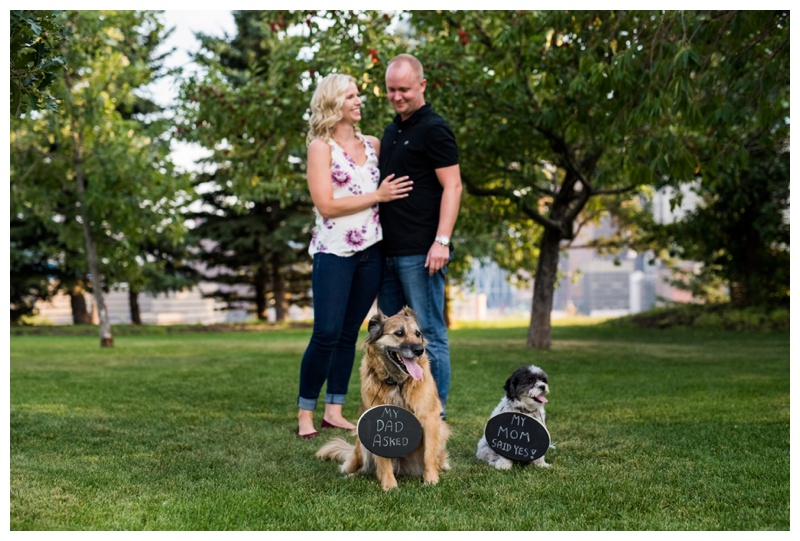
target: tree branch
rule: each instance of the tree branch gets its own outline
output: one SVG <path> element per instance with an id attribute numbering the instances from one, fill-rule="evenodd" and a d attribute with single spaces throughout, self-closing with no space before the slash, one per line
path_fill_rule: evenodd
<path id="1" fill-rule="evenodd" d="M 517 202 L 521 212 L 533 220 L 540 225 L 549 229 L 557 230 L 561 230 L 561 226 L 558 222 L 548 219 L 531 206 L 526 204 L 517 196 L 511 191 L 499 188 L 493 189 L 489 189 L 478 186 L 463 170 L 461 174 L 462 181 L 467 188 L 469 194 L 481 197 L 501 197 L 513 202 Z"/>
<path id="2" fill-rule="evenodd" d="M 593 195 L 617 195 L 629 192 L 635 190 L 639 186 L 634 184 L 618 188 L 602 189 L 593 190 Z"/>

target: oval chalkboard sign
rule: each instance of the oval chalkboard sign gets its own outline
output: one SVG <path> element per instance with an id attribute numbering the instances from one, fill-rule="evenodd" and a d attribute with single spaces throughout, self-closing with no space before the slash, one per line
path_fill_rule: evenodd
<path id="1" fill-rule="evenodd" d="M 423 432 L 422 427 L 417 418 L 409 411 L 393 405 L 380 405 L 369 409 L 358 419 L 357 432 L 361 444 L 374 454 L 386 458 L 398 458 L 408 455 L 418 447 L 422 439 Z"/>
<path id="2" fill-rule="evenodd" d="M 492 449 L 500 455 L 512 460 L 522 462 L 530 462 L 544 456 L 550 445 L 550 435 L 544 425 L 536 419 L 529 415 L 515 412 L 503 412 L 489 419 L 485 428 L 484 434 L 487 442 Z"/>

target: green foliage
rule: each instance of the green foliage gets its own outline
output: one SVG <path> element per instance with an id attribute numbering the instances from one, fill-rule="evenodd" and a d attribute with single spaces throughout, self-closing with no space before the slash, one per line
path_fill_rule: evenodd
<path id="1" fill-rule="evenodd" d="M 152 237 L 140 246 L 141 252 L 140 266 L 130 267 L 133 272 L 127 275 L 127 282 L 129 291 L 140 292 L 146 292 L 153 295 L 169 292 L 185 290 L 197 284 L 201 278 L 200 274 L 191 264 L 193 246 L 190 246 L 190 236 L 188 232 L 185 237 L 177 238 L 159 235 Z"/>
<path id="2" fill-rule="evenodd" d="M 14 85 L 37 89 L 61 99 L 60 114 L 45 110 L 11 119 L 11 215 L 18 221 L 37 218 L 57 248 L 38 252 L 33 241 L 24 248 L 15 240 L 15 262 L 31 257 L 57 258 L 60 265 L 86 275 L 85 265 L 70 255 L 83 250 L 81 221 L 89 224 L 96 239 L 106 286 L 128 281 L 136 289 L 179 287 L 181 274 L 167 286 L 153 279 L 181 266 L 182 206 L 194 197 L 186 177 L 176 173 L 166 159 L 171 136 L 199 144 L 213 152 L 208 162 L 214 180 L 210 190 L 229 195 L 230 216 L 272 206 L 273 214 L 260 217 L 273 228 L 270 251 L 284 250 L 292 259 L 307 239 L 302 213 L 311 207 L 305 182 L 306 105 L 319 78 L 335 70 L 354 75 L 365 97 L 363 132 L 379 135 L 393 114 L 385 99 L 383 78 L 387 61 L 397 52 L 413 51 L 424 63 L 428 80 L 427 98 L 452 123 L 461 147 L 461 169 L 467 189 L 455 234 L 456 258 L 451 278 L 469 268 L 470 258 L 490 257 L 521 278 L 536 276 L 538 285 L 552 296 L 558 251 L 581 227 L 611 213 L 618 223 L 631 226 L 606 244 L 608 250 L 627 243 L 652 248 L 658 257 L 667 248 L 673 255 L 705 262 L 704 272 L 714 280 L 726 280 L 744 304 L 787 301 L 789 262 L 788 221 L 789 18 L 787 11 L 415 11 L 390 13 L 321 10 L 244 11 L 235 13 L 236 35 L 222 38 L 201 36 L 203 47 L 196 57 L 204 70 L 185 81 L 177 124 L 170 133 L 156 106 L 135 92 L 163 73 L 155 47 L 166 34 L 155 12 L 12 12 L 12 108 Z M 630 232 L 647 226 L 646 204 L 638 205 L 653 189 L 697 181 L 703 204 L 684 224 L 656 231 L 642 240 Z M 27 84 L 14 78 L 13 70 L 24 64 L 35 71 Z M 86 202 L 77 206 L 77 177 L 87 177 Z M 548 315 L 546 294 L 534 305 Z"/>
<path id="3" fill-rule="evenodd" d="M 721 279 L 728 287 L 732 301 L 741 306 L 788 305 L 789 297 L 789 87 L 789 13 L 780 11 L 757 11 L 753 12 L 704 14 L 694 27 L 692 45 L 703 60 L 694 78 L 697 113 L 692 139 L 698 158 L 698 180 L 693 187 L 701 203 L 677 223 L 649 228 L 655 242 L 670 249 L 674 256 L 704 263 L 699 279 L 707 282 Z"/>
<path id="4" fill-rule="evenodd" d="M 307 306 L 310 274 L 306 250 L 314 215 L 305 177 L 307 109 L 316 81 L 334 70 L 356 76 L 366 95 L 378 96 L 383 84 L 372 75 L 376 62 L 370 39 L 386 42 L 383 31 L 390 21 L 373 13 L 297 11 L 234 11 L 237 35 L 220 38 L 201 36 L 202 49 L 195 58 L 204 68 L 203 72 L 187 79 L 181 90 L 181 119 L 176 136 L 208 148 L 215 168 L 209 176 L 198 178 L 208 210 L 194 216 L 201 222 L 192 236 L 209 241 L 199 246 L 198 257 L 214 280 L 224 285 L 210 294 L 224 299 L 231 307 L 253 306 L 259 319 L 265 318 L 267 305 L 275 306 L 278 320 L 286 318 L 288 303 Z M 383 127 L 381 115 L 372 113 L 374 109 L 366 105 L 364 132 L 373 133 L 367 125 Z"/>
<path id="5" fill-rule="evenodd" d="M 287 319 L 289 305 L 310 306 L 310 267 L 307 252 L 308 244 L 294 240 L 308 237 L 310 207 L 302 200 L 282 207 L 279 200 L 265 200 L 250 204 L 244 212 L 235 202 L 230 189 L 206 190 L 201 195 L 205 210 L 192 215 L 199 224 L 189 233 L 196 248 L 193 259 L 201 265 L 205 279 L 218 285 L 217 289 L 206 292 L 205 296 L 218 298 L 226 302 L 229 309 L 254 309 L 258 320 L 267 319 L 267 307 L 274 307 L 277 321 Z M 223 177 L 224 172 L 217 171 L 216 179 Z"/>
<path id="6" fill-rule="evenodd" d="M 241 202 L 279 199 L 282 205 L 307 198 L 304 177 L 304 113 L 316 79 L 335 70 L 354 75 L 370 99 L 365 110 L 364 132 L 379 134 L 392 112 L 383 99 L 383 77 L 386 61 L 398 52 L 413 51 L 426 67 L 427 99 L 451 122 L 460 144 L 462 177 L 467 187 L 455 236 L 454 278 L 467 269 L 471 258 L 490 257 L 518 277 L 537 276 L 533 319 L 545 321 L 551 307 L 560 246 L 572 240 L 579 228 L 611 213 L 619 223 L 640 226 L 646 221 L 636 199 L 656 188 L 694 182 L 700 170 L 709 183 L 723 162 L 740 169 L 748 152 L 732 143 L 751 129 L 774 141 L 782 141 L 780 115 L 788 118 L 788 100 L 780 85 L 788 75 L 788 15 L 780 12 L 631 11 L 419 11 L 389 15 L 372 12 L 331 11 L 261 11 L 236 13 L 237 35 L 229 39 L 203 39 L 207 54 L 197 56 L 207 69 L 184 86 L 185 120 L 179 134 L 214 151 L 211 160 L 227 170 L 225 182 Z M 637 235 L 627 234 L 613 240 L 618 248 Z M 539 343 L 548 344 L 545 327 Z"/>
<path id="7" fill-rule="evenodd" d="M 633 12 L 438 11 L 414 13 L 410 23 L 422 38 L 415 51 L 427 68 L 431 100 L 454 125 L 462 155 L 461 170 L 468 194 L 463 203 L 464 222 L 459 222 L 458 233 L 472 239 L 495 239 L 469 243 L 478 258 L 488 255 L 512 273 L 524 269 L 535 278 L 530 343 L 532 347 L 549 348 L 549 320 L 562 243 L 572 241 L 581 225 L 599 220 L 610 207 L 618 207 L 648 186 L 692 180 L 696 163 L 684 134 L 688 129 L 683 119 L 692 115 L 691 78 L 697 59 L 680 39 L 675 13 Z M 643 52 L 655 39 L 659 49 Z"/>
<path id="8" fill-rule="evenodd" d="M 739 306 L 787 306 L 789 302 L 790 240 L 789 213 L 790 160 L 788 151 L 779 146 L 760 148 L 757 143 L 751 142 L 749 153 L 740 164 L 716 165 L 696 188 L 701 200 L 699 206 L 677 223 L 651 227 L 654 242 L 671 247 L 674 255 L 683 259 L 702 262 L 703 266 L 697 279 L 705 283 L 722 280 L 730 290 L 730 298 Z"/>
<path id="9" fill-rule="evenodd" d="M 62 11 L 46 11 L 10 10 L 10 111 L 12 117 L 17 117 L 29 111 L 45 110 L 58 111 L 58 100 L 51 92 L 50 88 L 54 80 L 62 76 L 66 60 L 61 51 L 62 46 L 72 38 L 71 33 L 65 25 L 65 19 Z"/>
<path id="10" fill-rule="evenodd" d="M 201 36 L 202 48 L 194 58 L 205 68 L 202 73 L 189 77 L 181 89 L 181 123 L 177 129 L 177 136 L 200 145 L 213 152 L 209 161 L 226 168 L 226 184 L 242 202 L 277 199 L 284 205 L 297 200 L 309 201 L 305 179 L 305 165 L 308 104 L 317 80 L 334 71 L 352 74 L 360 83 L 366 97 L 380 94 L 383 84 L 382 78 L 375 77 L 373 57 L 370 53 L 377 45 L 370 41 L 387 42 L 383 35 L 389 20 L 372 12 L 358 13 L 346 11 L 234 11 L 237 35 L 220 38 Z M 376 111 L 367 100 L 363 132 L 380 134 L 385 124 L 385 102 Z"/>
<path id="11" fill-rule="evenodd" d="M 683 328 L 751 332 L 757 331 L 788 332 L 790 323 L 789 308 L 768 309 L 757 307 L 742 308 L 730 303 L 713 303 L 711 304 L 679 304 L 672 306 L 658 308 L 637 314 L 609 321 L 607 324 L 611 326 L 633 326 L 658 329 Z"/>
<path id="12" fill-rule="evenodd" d="M 532 362 L 523 327 L 494 327 L 452 331 L 453 390 L 448 410 L 452 434 L 448 446 L 451 468 L 436 486 L 425 486 L 418 478 L 400 477 L 398 490 L 385 494 L 371 474 L 346 479 L 334 464 L 314 457 L 322 442 L 343 432 L 325 430 L 319 439 L 306 441 L 295 438 L 297 362 L 310 337 L 310 329 L 270 332 L 166 334 L 119 337 L 115 350 L 98 350 L 87 337 L 11 336 L 10 348 L 9 524 L 12 531 L 348 531 L 769 531 L 790 529 L 790 334 L 575 326 L 554 326 L 555 348 L 538 354 L 534 362 L 549 372 L 548 428 L 555 445 L 547 454 L 551 469 L 517 466 L 502 473 L 475 459 L 475 448 L 491 411 L 503 395 L 503 382 L 516 367 Z M 357 372 L 352 379 L 344 414 L 356 419 L 359 383 Z"/>
<path id="13" fill-rule="evenodd" d="M 16 219 L 37 219 L 52 237 L 52 245 L 66 254 L 80 253 L 82 258 L 54 254 L 73 276 L 87 276 L 89 254 L 96 250 L 100 276 L 94 276 L 95 287 L 108 288 L 119 282 L 128 282 L 135 288 L 145 287 L 147 273 L 161 273 L 170 267 L 163 257 L 164 247 L 177 245 L 185 230 L 180 209 L 192 199 L 187 176 L 177 172 L 167 158 L 170 151 L 165 122 L 150 101 L 136 94 L 159 76 L 160 60 L 155 51 L 165 31 L 154 12 L 72 11 L 65 13 L 66 26 L 73 37 L 63 49 L 67 67 L 50 88 L 61 103 L 60 110 L 29 114 L 11 121 L 11 215 Z M 161 246 L 157 253 L 147 253 L 151 246 Z M 28 247 L 13 246 L 22 251 Z"/>
<path id="14" fill-rule="evenodd" d="M 25 217 L 10 220 L 10 232 L 9 268 L 10 274 L 10 323 L 19 324 L 24 318 L 35 315 L 35 303 L 40 300 L 49 300 L 52 295 L 51 277 L 55 274 L 54 266 L 47 263 L 52 257 L 53 247 L 46 241 L 48 234 L 41 222 L 32 217 Z"/>
<path id="15" fill-rule="evenodd" d="M 731 134 L 741 129 L 743 120 L 723 115 L 739 100 L 750 100 L 750 111 L 769 105 L 777 112 L 759 125 L 766 127 L 789 112 L 777 104 L 789 104 L 777 85 L 780 72 L 787 81 L 787 49 L 780 44 L 788 38 L 788 20 L 770 25 L 771 14 L 683 12 L 569 12 L 465 11 L 414 13 L 411 20 L 418 32 L 428 37 L 416 51 L 428 68 L 430 98 L 455 124 L 463 157 L 462 168 L 472 196 L 464 202 L 494 217 L 497 209 L 484 198 L 500 199 L 502 207 L 551 228 L 561 219 L 565 238 L 570 239 L 569 223 L 583 208 L 585 195 L 604 197 L 604 205 L 615 203 L 611 196 L 642 186 L 656 186 L 692 181 L 703 154 L 712 152 L 701 128 L 716 118 L 714 130 Z M 757 73 L 725 64 L 726 55 L 738 61 L 742 56 L 763 59 L 770 53 L 779 64 Z M 769 43 L 750 44 L 756 29 L 769 37 Z M 737 101 L 723 94 L 727 83 L 737 85 Z M 744 156 L 744 148 L 731 149 Z M 759 94 L 757 84 L 768 90 Z"/>

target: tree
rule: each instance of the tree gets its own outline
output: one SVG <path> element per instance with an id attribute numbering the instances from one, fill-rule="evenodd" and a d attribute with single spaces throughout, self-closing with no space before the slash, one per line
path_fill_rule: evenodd
<path id="1" fill-rule="evenodd" d="M 34 217 L 13 217 L 10 224 L 10 320 L 13 325 L 19 323 L 26 317 L 35 316 L 35 303 L 40 300 L 48 300 L 53 296 L 52 278 L 56 271 L 50 262 L 54 254 L 52 245 L 42 241 L 48 238 L 48 234 L 43 223 Z"/>
<path id="2" fill-rule="evenodd" d="M 789 12 L 758 11 L 748 13 L 727 12 L 705 16 L 708 21 L 695 32 L 692 46 L 702 67 L 694 72 L 694 86 L 698 108 L 695 142 L 698 164 L 695 182 L 687 186 L 699 197 L 699 204 L 676 223 L 656 224 L 652 220 L 636 223 L 638 234 L 629 241 L 636 249 L 669 252 L 667 257 L 702 262 L 700 272 L 683 279 L 696 297 L 713 301 L 717 283 L 727 286 L 732 301 L 740 307 L 785 305 L 789 297 Z M 680 204 L 680 194 L 673 203 Z"/>
<path id="3" fill-rule="evenodd" d="M 212 151 L 206 162 L 213 165 L 213 177 L 205 189 L 211 210 L 202 216 L 195 233 L 207 241 L 199 252 L 202 262 L 216 271 L 215 281 L 245 285 L 259 319 L 266 318 L 267 301 L 274 302 L 277 320 L 284 320 L 289 299 L 301 304 L 308 303 L 307 292 L 309 286 L 307 245 L 313 220 L 312 206 L 305 179 L 307 117 L 310 93 L 319 77 L 336 70 L 355 75 L 366 91 L 374 94 L 378 82 L 369 77 L 377 54 L 367 40 L 378 39 L 389 22 L 387 17 L 350 12 L 282 11 L 234 11 L 237 35 L 218 38 L 199 35 L 203 48 L 196 56 L 196 61 L 205 67 L 205 71 L 186 80 L 181 93 L 183 105 L 178 135 Z M 235 289 L 224 288 L 214 293 L 235 304 L 245 299 Z M 382 122 L 379 115 L 372 122 Z"/>
<path id="4" fill-rule="evenodd" d="M 467 189 L 455 241 L 475 256 L 490 255 L 508 269 L 535 277 L 528 346 L 542 348 L 550 347 L 550 317 L 560 249 L 574 238 L 581 226 L 609 213 L 619 218 L 644 215 L 633 204 L 654 189 L 693 182 L 700 178 L 710 187 L 725 161 L 742 166 L 749 145 L 731 145 L 731 141 L 759 140 L 759 147 L 781 147 L 789 103 L 770 89 L 788 75 L 788 15 L 780 12 L 587 12 L 415 12 L 390 15 L 372 12 L 279 11 L 239 14 L 237 39 L 209 42 L 208 74 L 187 85 L 185 99 L 191 105 L 183 132 L 215 152 L 210 161 L 226 168 L 224 183 L 243 204 L 273 197 L 284 203 L 306 197 L 303 176 L 304 146 L 297 137 L 306 130 L 298 121 L 317 76 L 339 70 L 355 75 L 367 95 L 378 97 L 376 110 L 369 100 L 364 131 L 379 134 L 391 112 L 382 97 L 385 60 L 404 49 L 415 53 L 427 68 L 428 98 L 451 122 L 460 141 L 462 174 Z M 464 250 L 458 250 L 454 269 L 464 262 Z"/>
<path id="5" fill-rule="evenodd" d="M 235 200 L 229 190 L 205 191 L 201 196 L 205 210 L 192 215 L 199 225 L 190 231 L 195 249 L 194 260 L 200 263 L 205 279 L 218 285 L 216 290 L 206 293 L 205 297 L 215 297 L 225 301 L 229 309 L 249 308 L 254 305 L 257 319 L 267 321 L 267 310 L 270 305 L 274 307 L 276 321 L 281 322 L 287 320 L 289 305 L 304 306 L 310 305 L 310 266 L 307 259 L 308 244 L 294 241 L 308 237 L 308 215 L 310 208 L 306 202 L 300 201 L 282 206 L 278 200 L 262 200 L 249 206 L 245 213 L 229 202 Z"/>
<path id="6" fill-rule="evenodd" d="M 73 11 L 65 13 L 67 26 L 75 37 L 63 51 L 68 67 L 62 78 L 53 83 L 52 90 L 61 102 L 61 111 L 24 116 L 12 122 L 12 215 L 35 215 L 48 226 L 70 250 L 81 250 L 85 258 L 83 273 L 91 282 L 98 316 L 101 346 L 113 346 L 113 337 L 104 298 L 115 272 L 119 275 L 128 266 L 137 265 L 144 244 L 155 237 L 177 238 L 184 232 L 180 208 L 189 201 L 187 177 L 175 173 L 166 158 L 168 149 L 158 130 L 163 123 L 145 123 L 138 115 L 150 112 L 135 91 L 151 82 L 158 72 L 155 50 L 165 30 L 154 12 Z"/>
<path id="7" fill-rule="evenodd" d="M 720 67 L 747 49 L 760 49 L 765 37 L 788 38 L 788 28 L 765 22 L 756 34 L 757 25 L 747 23 L 750 13 L 662 12 L 415 12 L 410 21 L 420 40 L 415 52 L 428 68 L 428 84 L 436 106 L 455 126 L 462 156 L 462 176 L 469 194 L 464 203 L 469 213 L 503 207 L 511 239 L 538 236 L 538 260 L 535 272 L 532 313 L 527 342 L 529 348 L 550 348 L 550 319 L 560 248 L 575 237 L 576 226 L 599 211 L 648 189 L 694 181 L 704 155 L 714 154 L 720 143 L 705 137 L 704 123 L 728 108 L 728 103 L 703 92 L 702 83 L 732 84 L 731 72 Z M 754 84 L 741 88 L 743 98 L 759 103 L 769 97 Z"/>
<path id="8" fill-rule="evenodd" d="M 701 199 L 701 204 L 680 223 L 664 227 L 665 240 L 678 256 L 703 262 L 702 276 L 721 278 L 728 286 L 732 302 L 740 307 L 789 305 L 789 98 L 790 92 L 789 11 L 757 11 L 748 13 L 726 12 L 715 17 L 713 31 L 709 24 L 699 30 L 693 45 L 706 65 L 713 65 L 713 69 L 699 69 L 696 86 L 700 95 L 702 123 L 698 132 L 700 164 L 696 191 Z"/>
<path id="9" fill-rule="evenodd" d="M 12 324 L 24 323 L 24 318 L 36 315 L 35 305 L 37 301 L 49 301 L 60 291 L 70 296 L 73 324 L 92 324 L 92 318 L 87 306 L 84 294 L 88 286 L 81 262 L 86 260 L 81 253 L 69 247 L 58 237 L 57 225 L 50 220 L 44 220 L 32 213 L 26 213 L 12 200 L 12 207 L 17 210 L 10 223 L 10 272 L 11 318 Z"/>
<path id="10" fill-rule="evenodd" d="M 50 87 L 54 80 L 62 76 L 66 59 L 61 53 L 61 47 L 71 36 L 60 11 L 46 11 L 12 10 L 10 14 L 10 93 L 11 97 L 10 110 L 14 118 L 30 110 L 35 111 L 43 109 L 57 110 L 57 101 L 50 91 Z"/>
<path id="11" fill-rule="evenodd" d="M 128 265 L 124 274 L 116 276 L 128 285 L 128 299 L 131 323 L 137 325 L 142 324 L 139 302 L 139 295 L 144 292 L 154 296 L 164 293 L 181 291 L 197 284 L 202 276 L 192 264 L 193 256 L 189 236 L 179 238 L 165 235 L 157 235 L 144 240 L 140 247 L 141 252 L 134 265 Z"/>
<path id="12" fill-rule="evenodd" d="M 789 256 L 790 234 L 788 219 L 789 199 L 789 151 L 780 147 L 762 148 L 750 145 L 746 163 L 717 166 L 713 177 L 698 184 L 697 191 L 701 198 L 699 206 L 691 211 L 680 221 L 670 224 L 654 225 L 645 238 L 653 245 L 669 246 L 674 256 L 686 260 L 702 262 L 703 266 L 696 281 L 700 284 L 721 280 L 729 288 L 731 301 L 739 307 L 765 307 L 788 306 L 790 260 Z"/>
<path id="13" fill-rule="evenodd" d="M 288 222 L 307 226 L 309 205 L 299 212 L 296 202 L 308 201 L 297 188 L 301 173 L 297 164 L 290 161 L 293 151 L 301 141 L 303 103 L 287 96 L 303 71 L 296 68 L 300 40 L 276 36 L 277 24 L 286 25 L 282 15 L 259 12 L 234 12 L 238 33 L 230 39 L 201 36 L 202 45 L 211 55 L 198 53 L 196 60 L 208 68 L 207 73 L 187 79 L 182 91 L 184 122 L 177 130 L 180 136 L 210 148 L 214 155 L 208 160 L 216 163 L 214 173 L 199 183 L 205 184 L 203 198 L 208 210 L 193 215 L 199 224 L 193 232 L 198 248 L 197 258 L 217 283 L 226 285 L 207 295 L 224 299 L 231 308 L 253 304 L 258 319 L 265 319 L 270 299 L 275 305 L 277 321 L 282 321 L 288 314 L 286 291 L 294 287 L 285 283 L 297 258 L 288 241 L 301 233 L 296 229 L 287 237 L 281 226 Z"/>

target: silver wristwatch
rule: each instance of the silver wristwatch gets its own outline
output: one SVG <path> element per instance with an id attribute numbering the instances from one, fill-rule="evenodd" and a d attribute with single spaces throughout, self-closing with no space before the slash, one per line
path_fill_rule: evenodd
<path id="1" fill-rule="evenodd" d="M 450 245 L 450 238 L 446 236 L 436 236 L 434 240 L 440 244 L 446 247 Z"/>

